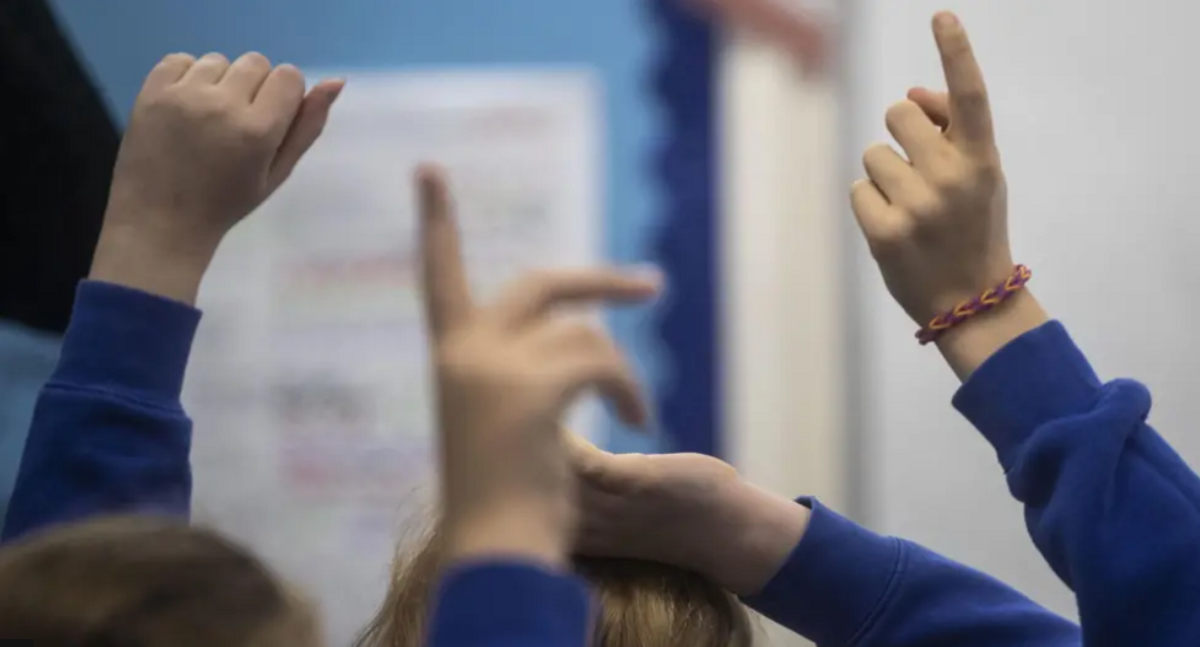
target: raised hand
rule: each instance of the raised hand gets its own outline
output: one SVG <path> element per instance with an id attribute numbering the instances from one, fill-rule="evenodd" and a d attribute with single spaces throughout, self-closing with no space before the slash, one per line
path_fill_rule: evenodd
<path id="1" fill-rule="evenodd" d="M 890 293 L 918 325 L 926 325 L 933 318 L 1005 279 L 1013 269 L 1007 222 L 1007 188 L 997 148 L 986 85 L 966 33 L 956 16 L 943 12 L 934 17 L 933 28 L 949 91 L 944 95 L 918 88 L 886 111 L 887 127 L 906 155 L 902 156 L 886 143 L 869 147 L 863 158 L 867 178 L 854 183 L 851 198 L 853 209 Z M 954 347 L 967 329 L 988 332 L 987 346 L 1000 345 L 1045 320 L 1045 315 L 1025 291 L 996 312 L 1015 312 L 1021 315 L 997 331 L 994 314 L 983 315 L 938 340 L 960 376 L 965 376 L 990 353 L 968 335 L 974 346 L 965 356 Z"/>
<path id="2" fill-rule="evenodd" d="M 446 549 L 452 558 L 506 554 L 558 565 L 566 561 L 576 521 L 575 484 L 559 419 L 582 392 L 594 388 L 613 404 L 622 418 L 633 425 L 646 422 L 645 397 L 621 351 L 603 330 L 556 314 L 563 307 L 603 301 L 636 302 L 654 298 L 659 288 L 655 277 L 609 269 L 551 272 L 526 276 L 512 284 L 494 304 L 478 307 L 472 300 L 459 248 L 460 242 L 445 181 L 437 170 L 422 169 L 417 178 L 421 217 L 426 309 L 434 351 L 437 380 L 437 425 L 440 433 Z"/>
<path id="3" fill-rule="evenodd" d="M 852 191 L 852 206 L 892 295 L 918 324 L 923 325 L 939 313 L 976 294 L 1008 275 L 1013 264 L 1008 242 L 1006 186 L 993 135 L 992 119 L 984 80 L 963 27 L 953 14 L 943 13 L 934 18 L 934 32 L 941 55 L 949 91 L 945 114 L 935 122 L 921 105 L 910 99 L 894 104 L 887 110 L 886 125 L 908 159 L 886 144 L 875 144 L 863 154 L 867 178 L 856 183 Z M 918 98 L 927 98 L 929 93 L 916 92 Z"/>
<path id="4" fill-rule="evenodd" d="M 221 54 L 208 54 L 198 59 L 186 54 L 170 54 L 151 70 L 137 99 L 118 155 L 103 232 L 91 276 L 127 284 L 188 302 L 193 301 L 202 274 L 223 236 L 239 221 L 260 205 L 286 178 L 320 134 L 343 84 L 339 81 L 324 81 L 306 93 L 304 76 L 292 65 L 273 66 L 264 56 L 251 52 L 231 63 Z"/>
<path id="5" fill-rule="evenodd" d="M 739 596 L 758 593 L 775 574 L 804 535 L 810 514 L 809 509 L 785 498 L 774 495 L 745 482 L 731 466 L 715 458 L 699 454 L 613 454 L 602 450 L 573 435 L 570 444 L 571 465 L 578 479 L 581 517 L 576 549 L 582 555 L 629 558 L 666 563 L 697 572 Z"/>

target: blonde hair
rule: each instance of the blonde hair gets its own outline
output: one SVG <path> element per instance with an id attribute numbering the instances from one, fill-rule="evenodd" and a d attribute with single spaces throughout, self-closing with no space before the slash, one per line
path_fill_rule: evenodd
<path id="1" fill-rule="evenodd" d="M 667 565 L 637 560 L 578 557 L 574 561 L 575 571 L 589 582 L 600 606 L 591 643 L 592 647 L 748 647 L 752 644 L 753 628 L 748 612 L 734 596 L 697 574 Z M 434 531 L 419 538 L 417 542 L 402 543 L 394 567 L 389 589 L 380 610 L 356 640 L 356 647 L 421 647 L 426 639 L 430 599 L 436 587 L 442 563 L 438 533 Z"/>
<path id="2" fill-rule="evenodd" d="M 316 628 L 311 609 L 297 598 L 253 555 L 215 533 L 162 518 L 117 517 L 64 526 L 0 549 L 0 640 L 16 639 L 49 647 L 159 647 L 281 647 L 316 643 Z"/>

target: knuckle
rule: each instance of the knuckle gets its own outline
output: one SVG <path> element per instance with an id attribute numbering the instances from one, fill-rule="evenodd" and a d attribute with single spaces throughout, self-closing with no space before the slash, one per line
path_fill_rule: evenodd
<path id="1" fill-rule="evenodd" d="M 868 247 L 872 258 L 878 261 L 886 261 L 897 256 L 898 252 L 901 247 L 902 239 L 883 235 L 876 235 L 868 239 Z"/>
<path id="2" fill-rule="evenodd" d="M 859 179 L 853 183 L 850 189 L 849 194 L 852 207 L 856 210 L 863 208 L 867 204 L 871 196 L 871 192 L 875 190 L 870 181 L 866 179 Z"/>
<path id="3" fill-rule="evenodd" d="M 927 177 L 930 184 L 940 196 L 959 196 L 994 192 L 1002 183 L 1002 174 L 998 165 L 989 160 L 978 161 L 953 158 L 931 168 Z"/>
<path id="4" fill-rule="evenodd" d="M 872 145 L 866 148 L 862 154 L 861 159 L 862 166 L 869 169 L 872 165 L 872 160 L 877 157 L 876 145 Z"/>
<path id="5" fill-rule="evenodd" d="M 273 73 L 278 76 L 282 80 L 287 82 L 295 86 L 303 87 L 306 79 L 300 69 L 293 65 L 288 63 L 284 63 L 274 68 Z"/>
<path id="6" fill-rule="evenodd" d="M 878 260 L 883 260 L 895 256 L 908 242 L 913 234 L 913 226 L 911 222 L 906 220 L 877 228 L 868 238 L 868 246 L 873 257 Z"/>
<path id="7" fill-rule="evenodd" d="M 158 64 L 160 66 L 172 66 L 180 64 L 187 64 L 196 62 L 196 57 L 187 53 L 179 52 L 169 54 L 163 57 Z"/>
<path id="8" fill-rule="evenodd" d="M 959 164 L 940 164 L 931 168 L 927 175 L 927 181 L 940 193 L 956 193 L 960 192 L 970 183 L 969 176 Z"/>
<path id="9" fill-rule="evenodd" d="M 943 212 L 941 201 L 934 197 L 930 196 L 925 196 L 914 199 L 907 209 L 918 223 L 931 221 L 937 219 Z"/>
<path id="10" fill-rule="evenodd" d="M 867 147 L 863 154 L 863 162 L 864 166 L 872 166 L 884 157 L 891 153 L 891 147 L 887 144 L 882 142 L 878 142 Z"/>
<path id="11" fill-rule="evenodd" d="M 966 111 L 974 112 L 988 108 L 989 100 L 986 90 L 982 87 L 973 87 L 958 92 L 956 96 L 956 102 Z"/>
<path id="12" fill-rule="evenodd" d="M 255 51 L 251 51 L 242 55 L 239 60 L 244 64 L 257 68 L 269 68 L 271 64 L 268 58 L 262 53 Z"/>
<path id="13" fill-rule="evenodd" d="M 889 131 L 895 131 L 901 128 L 905 122 L 909 120 L 914 113 L 914 110 L 920 111 L 920 108 L 914 103 L 908 100 L 904 100 L 892 104 L 885 112 L 885 123 Z"/>
<path id="14" fill-rule="evenodd" d="M 238 123 L 237 128 L 238 134 L 243 141 L 253 144 L 257 144 L 268 140 L 274 131 L 274 125 L 271 120 L 263 119 L 243 119 Z"/>
<path id="15" fill-rule="evenodd" d="M 194 92 L 184 87 L 167 87 L 151 94 L 145 94 L 140 97 L 138 102 L 140 111 L 169 119 L 181 119 L 192 121 L 211 118 L 211 108 L 207 97 L 202 93 Z"/>
<path id="16" fill-rule="evenodd" d="M 863 192 L 866 188 L 866 180 L 860 179 L 852 183 L 849 189 L 848 194 L 852 200 L 863 195 Z"/>
<path id="17" fill-rule="evenodd" d="M 1003 172 L 998 159 L 994 155 L 976 162 L 973 175 L 975 184 L 982 189 L 992 191 L 1002 185 L 1004 181 Z"/>

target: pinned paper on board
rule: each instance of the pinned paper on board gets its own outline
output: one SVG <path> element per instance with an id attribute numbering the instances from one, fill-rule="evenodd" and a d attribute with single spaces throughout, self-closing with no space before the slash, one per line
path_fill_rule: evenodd
<path id="1" fill-rule="evenodd" d="M 218 527 L 250 545 L 319 596 L 334 645 L 346 642 L 379 604 L 399 525 L 430 499 L 434 460 L 426 337 L 421 312 L 412 172 L 420 162 L 433 162 L 446 169 L 455 194 L 466 258 L 476 293 L 486 299 L 503 282 L 532 267 L 593 265 L 603 242 L 600 92 L 586 71 L 351 74 L 323 136 L 276 195 L 231 234 L 208 275 L 200 301 L 205 313 L 185 391 L 185 402 L 195 419 L 195 519 Z M 595 408 L 584 407 L 570 424 L 595 440 Z"/>

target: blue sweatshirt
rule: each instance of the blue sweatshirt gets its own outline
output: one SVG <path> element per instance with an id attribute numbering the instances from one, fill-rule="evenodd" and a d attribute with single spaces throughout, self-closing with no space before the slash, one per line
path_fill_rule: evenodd
<path id="1" fill-rule="evenodd" d="M 1200 479 L 1146 421 L 1151 407 L 1150 393 L 1141 383 L 1117 379 L 1104 385 L 1059 322 L 1051 322 L 1018 338 L 988 360 L 955 395 L 954 405 L 978 428 L 997 451 L 1012 495 L 1024 504 L 1027 527 L 1033 541 L 1053 570 L 1076 594 L 1085 646 L 1200 646 Z"/>
<path id="2" fill-rule="evenodd" d="M 85 281 L 81 286 L 57 371 L 41 393 L 4 531 L 5 540 L 88 515 L 143 510 L 187 516 L 192 485 L 188 459 L 191 425 L 178 400 L 199 312 L 190 307 L 117 286 Z M 747 604 L 823 646 L 1055 646 L 1080 645 L 1080 629 L 992 578 L 905 541 L 874 534 L 810 499 L 800 500 L 813 511 L 807 532 L 774 578 Z M 586 585 L 576 577 L 514 562 L 463 564 L 447 573 L 439 591 L 430 644 L 439 647 L 584 647 L 591 618 Z M 1095 398 L 1076 398 L 1083 385 L 1051 379 L 1029 393 L 1010 384 L 1013 377 L 1030 380 L 1054 371 L 1074 375 L 1059 364 L 1076 352 L 1061 328 L 1051 326 L 1033 333 L 985 367 L 958 398 L 964 409 L 1001 423 L 988 434 L 1019 445 L 1048 428 L 1082 417 L 1088 430 L 1141 418 L 1126 408 L 1097 406 Z M 1145 550 L 1104 543 L 1074 532 L 1075 525 L 1093 517 L 1086 502 L 1078 503 L 1084 515 L 1077 520 L 1066 501 L 1085 493 L 1058 483 L 1064 473 L 1043 465 L 1037 506 L 1062 497 L 1053 514 L 1039 514 L 1061 530 L 1039 532 L 1048 554 L 1062 561 L 1077 586 L 1128 584 L 1139 574 L 1128 571 L 1128 580 L 1094 575 L 1132 550 L 1149 555 L 1175 544 L 1164 535 L 1144 538 L 1139 529 L 1106 529 L 1107 516 L 1091 521 L 1093 530 L 1132 536 L 1149 543 Z M 1099 631 L 1115 632 L 1103 617 L 1111 598 L 1094 591 L 1080 594 L 1082 600 L 1099 599 L 1096 609 L 1085 607 L 1085 626 L 1094 610 Z M 1004 414 L 1004 397 L 1022 398 L 1031 393 L 1040 400 L 1009 402 L 1031 410 L 1025 418 Z M 1182 560 L 1163 555 L 1177 571 L 1196 572 L 1195 560 Z M 1123 491 L 1120 496 L 1156 496 L 1144 484 L 1122 483 L 1140 489 Z M 1174 537 L 1196 532 L 1197 507 Z M 1164 607 L 1174 588 L 1152 592 Z M 1143 626 L 1142 639 L 1153 634 Z"/>

